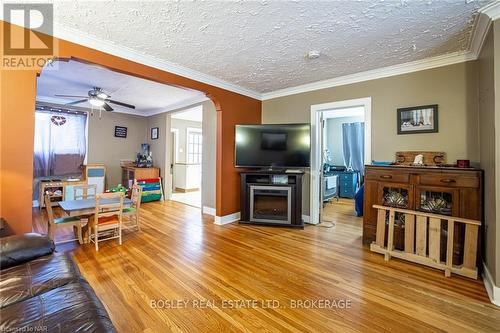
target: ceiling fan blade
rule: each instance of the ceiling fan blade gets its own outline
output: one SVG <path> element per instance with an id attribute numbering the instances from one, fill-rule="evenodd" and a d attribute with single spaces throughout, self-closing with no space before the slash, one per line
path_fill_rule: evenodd
<path id="1" fill-rule="evenodd" d="M 85 96 L 69 95 L 61 95 L 57 94 L 53 96 L 59 97 L 72 98 L 86 98 L 89 96 Z"/>
<path id="2" fill-rule="evenodd" d="M 135 109 L 135 106 L 133 105 L 121 102 L 109 99 L 106 99 L 106 103 L 107 102 L 119 105 L 125 107 Z"/>
<path id="3" fill-rule="evenodd" d="M 83 99 L 67 103 L 64 105 L 73 105 L 85 102 L 87 101 L 87 98 Z"/>
<path id="4" fill-rule="evenodd" d="M 103 105 L 104 110 L 109 111 L 113 111 L 113 109 L 109 104 L 105 103 Z"/>

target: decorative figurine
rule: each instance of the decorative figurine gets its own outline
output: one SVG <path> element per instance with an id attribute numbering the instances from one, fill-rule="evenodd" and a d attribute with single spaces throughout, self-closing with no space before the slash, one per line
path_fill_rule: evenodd
<path id="1" fill-rule="evenodd" d="M 423 160 L 423 155 L 421 154 L 417 155 L 416 154 L 413 164 L 416 165 L 424 165 Z"/>

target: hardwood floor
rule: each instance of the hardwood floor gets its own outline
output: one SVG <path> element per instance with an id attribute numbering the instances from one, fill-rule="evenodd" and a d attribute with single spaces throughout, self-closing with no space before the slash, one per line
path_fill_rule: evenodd
<path id="1" fill-rule="evenodd" d="M 71 242 L 57 247 L 61 250 L 72 251 L 82 272 L 107 308 L 119 332 L 231 332 L 235 331 L 258 332 L 327 332 L 331 331 L 354 332 L 418 332 L 431 331 L 468 332 L 500 332 L 500 309 L 490 303 L 482 282 L 459 277 L 445 278 L 442 272 L 397 260 L 385 262 L 382 256 L 371 252 L 361 246 L 361 219 L 355 217 L 350 205 L 340 203 L 328 208 L 327 215 L 337 224 L 332 228 L 309 225 L 300 230 L 231 224 L 223 226 L 214 225 L 212 217 L 201 215 L 199 209 L 173 202 L 142 204 L 142 231 L 125 233 L 122 247 L 115 241 L 104 241 L 98 253 L 92 245 L 79 246 Z M 42 232 L 45 228 L 45 213 L 34 210 L 35 229 Z M 337 301 L 337 307 L 327 308 L 324 300 Z M 62 231 L 59 237 L 67 237 L 68 231 Z M 266 307 L 265 300 L 277 308 Z M 203 299 L 214 303 L 206 303 L 200 304 Z M 303 306 L 292 308 L 301 301 Z"/>

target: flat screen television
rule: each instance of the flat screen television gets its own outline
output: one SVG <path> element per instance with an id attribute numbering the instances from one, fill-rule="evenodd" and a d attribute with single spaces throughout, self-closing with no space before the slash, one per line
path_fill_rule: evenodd
<path id="1" fill-rule="evenodd" d="M 310 124 L 273 124 L 271 125 L 236 125 L 235 163 L 236 167 L 277 168 L 306 168 L 310 166 Z"/>

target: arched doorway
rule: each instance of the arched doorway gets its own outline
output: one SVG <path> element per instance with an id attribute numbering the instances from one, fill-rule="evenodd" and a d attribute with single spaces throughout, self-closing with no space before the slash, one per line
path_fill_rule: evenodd
<path id="1" fill-rule="evenodd" d="M 217 109 L 216 170 L 216 217 L 233 216 L 239 212 L 239 174 L 234 166 L 234 124 L 257 124 L 261 122 L 261 101 L 159 69 L 55 38 L 58 48 L 58 59 L 78 59 L 79 61 L 93 63 L 115 71 L 158 82 L 203 91 L 214 103 Z M 1 194 L 2 213 L 8 225 L 17 233 L 31 231 L 32 180 L 33 166 L 34 113 L 36 94 L 36 77 L 41 71 L 41 67 L 30 70 L 9 70 L 2 74 L 2 122 L 1 126 L 2 138 L 2 154 L 16 156 L 16 161 L 5 159 L 2 164 L 2 173 L 7 176 L 2 183 Z M 18 194 L 15 199 L 2 193 L 17 192 Z M 20 140 L 17 135 L 21 127 L 25 134 Z M 10 144 L 15 137 L 17 139 L 16 146 Z"/>

